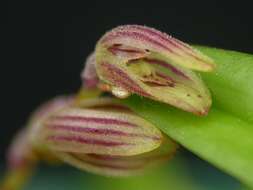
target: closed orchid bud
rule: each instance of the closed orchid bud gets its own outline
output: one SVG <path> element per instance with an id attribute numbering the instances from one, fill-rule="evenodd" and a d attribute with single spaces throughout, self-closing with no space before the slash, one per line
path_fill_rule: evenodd
<path id="1" fill-rule="evenodd" d="M 192 47 L 168 35 L 151 28 L 135 25 L 127 25 L 115 28 L 104 35 L 97 44 L 95 52 L 96 58 L 96 72 L 102 83 L 102 90 L 106 89 L 110 91 L 116 96 L 123 99 L 133 93 L 166 103 L 170 104 L 186 111 L 201 115 L 206 115 L 211 105 L 211 98 L 208 90 L 198 75 L 190 70 L 205 71 L 212 71 L 215 65 L 211 59 Z"/>
<path id="2" fill-rule="evenodd" d="M 132 113 L 119 113 L 114 111 L 93 109 L 76 107 L 68 107 L 54 114 L 44 121 L 42 130 L 39 132 L 40 136 L 38 137 L 42 143 L 54 151 L 72 152 L 81 153 L 107 154 L 112 155 L 120 155 L 122 156 L 139 154 L 150 151 L 160 146 L 162 139 L 162 133 L 154 126 L 152 124 Z"/>
<path id="3" fill-rule="evenodd" d="M 153 165 L 166 161 L 172 156 L 177 146 L 152 124 L 137 115 L 125 106 L 120 104 L 116 99 L 106 97 L 98 98 L 99 93 L 95 90 L 87 91 L 83 89 L 78 96 L 60 97 L 54 99 L 42 105 L 32 115 L 27 128 L 18 135 L 10 149 L 8 156 L 10 168 L 3 182 L 1 188 L 8 189 L 17 189 L 21 187 L 30 175 L 34 166 L 34 161 L 41 159 L 53 163 L 64 162 L 81 169 L 102 175 L 115 176 L 120 176 L 133 175 L 141 172 Z"/>
<path id="4" fill-rule="evenodd" d="M 85 87 L 86 88 L 90 89 L 92 88 L 96 88 L 97 85 L 99 81 L 98 77 L 96 73 L 95 65 L 96 63 L 95 54 L 93 53 L 87 57 L 85 64 L 85 68 L 82 73 L 81 76 L 83 83 Z"/>
<path id="5" fill-rule="evenodd" d="M 128 108 L 120 104 L 113 98 L 104 97 L 102 98 L 93 98 L 83 99 L 76 105 L 67 107 L 53 114 L 44 121 L 37 140 L 43 144 L 60 160 L 80 169 L 103 175 L 112 176 L 122 176 L 138 174 L 151 166 L 168 160 L 173 154 L 177 146 L 169 138 L 165 136 L 154 126 L 150 123 L 136 115 Z"/>
<path id="6" fill-rule="evenodd" d="M 166 137 L 164 137 L 161 145 L 157 148 L 150 152 L 145 153 L 132 156 L 118 156 L 94 154 L 84 154 L 69 152 L 56 152 L 57 157 L 67 163 L 82 170 L 88 171 L 97 174 L 108 176 L 127 176 L 140 174 L 154 166 L 158 165 L 169 160 L 173 156 L 175 151 L 176 151 L 177 145 L 172 141 Z"/>

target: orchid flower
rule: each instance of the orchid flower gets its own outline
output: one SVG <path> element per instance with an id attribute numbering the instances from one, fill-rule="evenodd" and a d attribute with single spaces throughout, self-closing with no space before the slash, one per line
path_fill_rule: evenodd
<path id="1" fill-rule="evenodd" d="M 215 67 L 214 61 L 197 50 L 182 42 L 164 33 L 162 33 L 152 28 L 135 25 L 126 25 L 120 26 L 106 33 L 97 43 L 95 51 L 88 60 L 85 70 L 82 75 L 86 85 L 95 84 L 101 89 L 110 92 L 119 98 L 125 98 L 133 93 L 172 105 L 183 110 L 199 115 L 206 115 L 211 105 L 211 97 L 209 91 L 200 78 L 193 70 L 205 72 L 212 71 Z M 98 76 L 101 82 L 98 84 Z M 94 73 L 96 69 L 97 77 Z M 90 74 L 88 71 L 94 72 Z"/>

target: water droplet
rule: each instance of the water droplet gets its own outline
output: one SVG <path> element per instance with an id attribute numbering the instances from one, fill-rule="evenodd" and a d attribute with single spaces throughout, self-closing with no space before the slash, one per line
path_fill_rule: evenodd
<path id="1" fill-rule="evenodd" d="M 128 98 L 126 97 L 130 96 L 130 92 L 127 91 L 127 90 L 117 87 L 112 87 L 112 94 L 119 98 Z"/>

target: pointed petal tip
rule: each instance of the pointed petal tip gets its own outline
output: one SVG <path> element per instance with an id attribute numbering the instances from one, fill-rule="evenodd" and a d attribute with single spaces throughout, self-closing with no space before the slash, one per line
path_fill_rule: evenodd
<path id="1" fill-rule="evenodd" d="M 205 116 L 207 116 L 210 110 L 210 107 L 207 107 L 205 108 L 204 109 L 201 113 L 200 111 L 200 115 Z"/>
<path id="2" fill-rule="evenodd" d="M 207 116 L 208 115 L 210 110 L 210 106 L 206 107 L 202 108 L 204 109 L 198 110 L 194 110 L 192 113 L 199 116 Z"/>
<path id="3" fill-rule="evenodd" d="M 216 69 L 217 65 L 215 63 L 212 59 L 208 59 L 210 60 L 204 64 L 206 65 L 202 68 L 200 68 L 202 69 L 198 71 L 207 72 L 212 72 Z"/>

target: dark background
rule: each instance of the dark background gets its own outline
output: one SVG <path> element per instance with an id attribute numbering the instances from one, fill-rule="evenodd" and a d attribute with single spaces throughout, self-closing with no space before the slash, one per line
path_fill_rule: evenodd
<path id="1" fill-rule="evenodd" d="M 170 1 L 167 5 L 160 6 L 164 8 L 154 8 L 154 4 L 159 2 L 153 1 L 153 8 L 149 7 L 144 2 L 141 6 L 137 6 L 135 2 L 133 7 L 125 8 L 126 4 L 131 4 L 127 1 L 121 1 L 117 3 L 123 8 L 114 8 L 109 6 L 101 5 L 93 7 L 87 4 L 48 4 L 20 1 L 20 3 L 13 3 L 9 2 L 8 7 L 6 27 L 2 27 L 6 33 L 4 37 L 4 44 L 7 51 L 3 56 L 5 60 L 2 63 L 4 90 L 1 91 L 3 96 L 2 119 L 0 147 L 0 158 L 4 158 L 4 152 L 16 131 L 23 126 L 24 126 L 29 115 L 40 103 L 59 94 L 71 93 L 77 91 L 80 85 L 80 73 L 83 67 L 83 63 L 86 57 L 93 49 L 96 42 L 104 32 L 118 25 L 125 24 L 140 24 L 154 27 L 170 34 L 177 38 L 189 43 L 199 44 L 245 52 L 253 53 L 253 34 L 251 5 L 242 1 L 235 3 L 229 1 L 225 2 L 217 1 L 187 2 Z"/>

